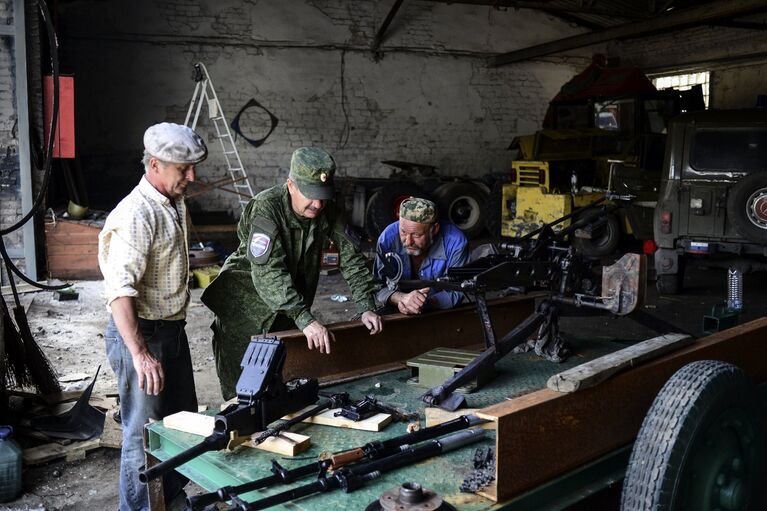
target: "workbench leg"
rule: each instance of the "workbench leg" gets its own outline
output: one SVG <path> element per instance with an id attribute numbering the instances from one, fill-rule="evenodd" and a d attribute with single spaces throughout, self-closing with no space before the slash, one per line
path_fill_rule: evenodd
<path id="1" fill-rule="evenodd" d="M 165 504 L 163 482 L 163 477 L 157 477 L 147 483 L 149 507 L 150 511 L 165 511 Z M 144 429 L 145 465 L 147 469 L 152 467 L 160 463 L 160 461 L 148 451 L 148 430 Z"/>

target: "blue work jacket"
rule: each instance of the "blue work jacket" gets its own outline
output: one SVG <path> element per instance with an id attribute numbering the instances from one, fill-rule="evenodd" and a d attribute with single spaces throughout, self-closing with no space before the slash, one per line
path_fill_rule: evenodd
<path id="1" fill-rule="evenodd" d="M 402 279 L 411 279 L 432 280 L 446 275 L 448 268 L 464 266 L 468 260 L 468 242 L 463 232 L 454 225 L 447 222 L 440 222 L 440 229 L 419 269 L 411 268 L 411 260 L 399 237 L 399 220 L 385 228 L 378 238 L 375 265 L 375 274 L 378 278 L 382 266 L 381 255 L 391 252 L 398 253 L 403 263 Z M 428 296 L 430 303 L 440 309 L 452 308 L 460 303 L 464 297 L 463 293 L 456 291 L 438 291 L 431 289 Z M 378 292 L 376 299 L 382 305 L 386 305 L 394 291 L 385 287 Z"/>

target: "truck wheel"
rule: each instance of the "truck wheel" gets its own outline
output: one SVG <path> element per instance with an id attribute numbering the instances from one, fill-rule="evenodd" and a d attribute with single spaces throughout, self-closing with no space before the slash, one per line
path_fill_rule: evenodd
<path id="1" fill-rule="evenodd" d="M 441 217 L 446 219 L 460 228 L 468 239 L 472 239 L 478 236 L 485 228 L 484 219 L 484 205 L 488 199 L 488 194 L 473 184 L 456 182 L 443 184 L 434 190 L 434 197 L 438 205 Z"/>
<path id="2" fill-rule="evenodd" d="M 596 258 L 612 254 L 618 247 L 621 235 L 621 231 L 618 219 L 615 215 L 610 214 L 606 216 L 607 221 L 604 225 L 594 230 L 590 239 L 584 238 L 580 238 L 573 236 L 573 245 L 576 251 L 589 258 Z"/>
<path id="3" fill-rule="evenodd" d="M 759 243 L 767 243 L 767 173 L 757 173 L 743 177 L 732 189 L 727 200 L 727 213 L 738 233 L 751 241 Z"/>
<path id="4" fill-rule="evenodd" d="M 501 236 L 502 222 L 502 213 L 503 187 L 504 183 L 502 179 L 497 179 L 491 189 L 488 198 L 483 206 L 484 210 L 483 215 L 485 226 L 490 235 L 497 238 Z"/>
<path id="5" fill-rule="evenodd" d="M 694 510 L 698 511 L 763 509 L 759 504 L 763 474 L 764 444 L 761 434 L 760 405 L 754 388 L 745 372 L 733 365 L 718 361 L 705 360 L 689 363 L 671 377 L 658 394 L 644 420 L 630 458 L 621 499 L 621 511 L 669 511 Z"/>
<path id="6" fill-rule="evenodd" d="M 425 192 L 422 188 L 412 182 L 402 181 L 395 181 L 385 185 L 372 195 L 369 200 L 366 209 L 366 231 L 373 241 L 377 240 L 380 233 L 391 223 L 399 219 L 399 206 L 403 201 L 411 196 L 430 199 L 431 201 L 431 196 Z"/>

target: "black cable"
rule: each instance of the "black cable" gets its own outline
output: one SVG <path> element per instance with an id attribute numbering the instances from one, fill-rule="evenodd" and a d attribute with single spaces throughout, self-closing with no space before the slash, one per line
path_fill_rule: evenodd
<path id="1" fill-rule="evenodd" d="M 339 138 L 339 149 L 344 149 L 348 142 L 350 133 L 349 116 L 346 106 L 345 83 L 345 61 L 346 49 L 343 49 L 341 53 L 341 72 L 340 76 L 341 86 L 341 104 L 342 110 L 345 120 L 344 125 L 342 128 Z"/>
<path id="2" fill-rule="evenodd" d="M 38 0 L 38 5 L 42 17 L 45 22 L 48 36 L 51 56 L 51 63 L 53 75 L 53 98 L 51 122 L 49 129 L 49 138 L 44 166 L 45 173 L 40 190 L 29 212 L 22 217 L 18 222 L 5 229 L 0 229 L 0 254 L 6 266 L 9 279 L 13 287 L 13 274 L 17 275 L 23 281 L 37 288 L 49 290 L 58 290 L 70 287 L 68 283 L 53 286 L 38 283 L 25 275 L 18 267 L 14 265 L 6 250 L 4 241 L 1 237 L 20 229 L 40 209 L 49 181 L 51 171 L 55 129 L 58 122 L 59 106 L 59 74 L 58 43 L 48 7 L 44 0 Z"/>
<path id="3" fill-rule="evenodd" d="M 58 122 L 59 110 L 59 73 L 58 44 L 54 28 L 50 18 L 50 13 L 44 0 L 38 0 L 38 4 L 42 18 L 45 22 L 48 36 L 51 56 L 51 63 L 53 75 L 53 100 L 51 120 L 45 164 L 45 173 L 41 187 L 30 210 L 18 221 L 14 224 L 4 229 L 0 229 L 0 236 L 6 235 L 15 231 L 24 225 L 29 219 L 33 217 L 41 205 L 49 182 L 52 164 L 52 158 L 55 132 L 55 128 Z"/>

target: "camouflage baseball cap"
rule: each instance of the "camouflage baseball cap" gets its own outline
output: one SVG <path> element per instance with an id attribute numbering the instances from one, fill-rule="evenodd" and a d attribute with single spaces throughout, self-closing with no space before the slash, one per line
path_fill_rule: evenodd
<path id="1" fill-rule="evenodd" d="M 303 147 L 294 151 L 291 161 L 289 177 L 298 187 L 300 191 L 306 198 L 316 200 L 324 200 L 331 199 L 334 193 L 333 176 L 337 166 L 332 156 L 324 150 L 319 148 Z"/>
<path id="2" fill-rule="evenodd" d="M 414 197 L 412 196 L 402 202 L 400 206 L 400 218 L 404 218 L 414 222 L 428 224 L 433 223 L 437 221 L 437 209 L 435 203 L 427 199 Z"/>

